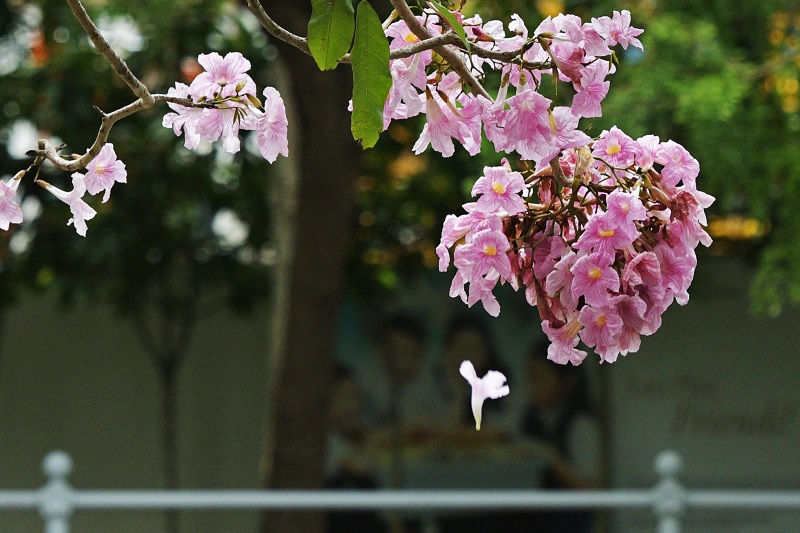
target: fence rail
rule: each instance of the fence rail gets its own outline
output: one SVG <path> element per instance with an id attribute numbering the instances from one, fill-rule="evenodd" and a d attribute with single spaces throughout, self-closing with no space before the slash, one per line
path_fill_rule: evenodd
<path id="1" fill-rule="evenodd" d="M 42 467 L 49 481 L 39 490 L 16 490 L 0 491 L 0 509 L 37 509 L 44 520 L 44 533 L 68 533 L 70 517 L 76 510 L 164 510 L 237 509 L 290 510 L 400 510 L 431 511 L 537 509 L 651 509 L 656 516 L 658 533 L 681 533 L 681 518 L 689 508 L 716 508 L 800 510 L 800 491 L 734 491 L 686 490 L 677 480 L 682 460 L 676 453 L 668 451 L 660 454 L 654 464 L 660 480 L 653 489 L 633 490 L 560 491 L 528 490 L 386 490 L 374 491 L 226 490 L 85 490 L 72 488 L 66 480 L 73 467 L 70 457 L 62 452 L 52 452 L 45 457 Z"/>

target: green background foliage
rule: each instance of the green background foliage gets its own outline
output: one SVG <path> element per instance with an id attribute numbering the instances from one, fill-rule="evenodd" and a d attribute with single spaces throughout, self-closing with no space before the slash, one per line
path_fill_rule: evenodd
<path id="1" fill-rule="evenodd" d="M 2 273 L 0 283 L 8 295 L 24 283 L 39 289 L 54 291 L 66 303 L 102 299 L 113 302 L 123 313 L 136 313 L 156 295 L 175 299 L 175 306 L 190 292 L 209 289 L 235 309 L 246 310 L 268 293 L 269 216 L 265 185 L 270 166 L 253 150 L 244 149 L 233 157 L 213 147 L 194 153 L 183 148 L 183 140 L 161 125 L 162 116 L 170 110 L 162 104 L 117 123 L 109 136 L 119 158 L 127 164 L 128 184 L 116 184 L 109 203 L 101 205 L 99 196 L 88 201 L 99 213 L 90 223 L 87 239 L 79 237 L 66 223 L 70 216 L 68 207 L 26 178 L 23 187 L 29 206 L 41 203 L 41 213 L 2 236 Z M 89 43 L 65 2 L 55 0 L 36 3 L 42 15 L 42 29 L 30 50 L 24 50 L 17 68 L 0 78 L 0 94 L 4 94 L 0 115 L 0 131 L 6 141 L 11 125 L 24 118 L 36 125 L 42 136 L 56 136 L 66 144 L 66 153 L 83 152 L 92 144 L 100 121 L 93 105 L 109 112 L 136 99 Z M 236 5 L 227 2 L 171 1 L 158 0 L 144 4 L 124 2 L 87 2 L 87 9 L 94 18 L 122 16 L 135 23 L 145 41 L 140 50 L 127 55 L 127 64 L 153 92 L 166 92 L 177 80 L 187 84 L 201 70 L 195 59 L 199 53 L 241 51 L 254 64 L 251 73 L 260 87 L 271 81 L 270 59 L 275 53 L 257 26 Z M 28 166 L 30 159 L 15 159 L 4 149 L 0 153 L 0 175 L 10 175 Z M 47 165 L 40 176 L 55 186 L 70 190 L 70 175 Z M 13 15 L 8 29 L 24 23 L 26 3 L 1 3 Z M 232 219 L 240 234 L 233 240 L 214 225 Z"/>

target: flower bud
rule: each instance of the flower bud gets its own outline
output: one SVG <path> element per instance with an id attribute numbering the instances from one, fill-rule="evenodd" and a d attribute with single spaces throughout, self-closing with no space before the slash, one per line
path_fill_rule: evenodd
<path id="1" fill-rule="evenodd" d="M 242 90 L 245 86 L 247 82 L 247 80 L 245 79 L 243 79 L 236 85 L 235 90 L 237 93 Z"/>
<path id="2" fill-rule="evenodd" d="M 244 95 L 246 96 L 249 101 L 253 106 L 257 108 L 261 108 L 262 107 L 262 103 L 255 95 L 249 94 Z"/>

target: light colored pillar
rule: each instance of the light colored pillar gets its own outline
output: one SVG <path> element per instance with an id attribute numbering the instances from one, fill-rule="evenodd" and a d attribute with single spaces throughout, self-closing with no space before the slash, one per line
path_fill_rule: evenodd
<path id="1" fill-rule="evenodd" d="M 45 522 L 45 533 L 69 533 L 69 519 L 74 509 L 72 501 L 72 490 L 66 480 L 72 469 L 72 460 L 67 453 L 60 451 L 53 451 L 48 454 L 43 461 L 42 466 L 44 472 L 48 479 L 47 483 L 40 491 L 39 511 Z"/>

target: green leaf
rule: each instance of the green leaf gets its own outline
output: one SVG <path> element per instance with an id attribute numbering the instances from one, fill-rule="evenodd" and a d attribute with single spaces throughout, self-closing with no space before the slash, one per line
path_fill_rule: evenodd
<path id="1" fill-rule="evenodd" d="M 462 25 L 458 21 L 451 11 L 434 0 L 429 0 L 428 3 L 452 28 L 464 44 L 468 51 L 470 48 L 470 44 L 467 39 L 465 31 Z"/>
<path id="2" fill-rule="evenodd" d="M 355 29 L 354 12 L 352 0 L 312 0 L 312 15 L 308 25 L 307 40 L 312 55 L 321 70 L 329 70 L 335 68 L 344 55 L 349 51 Z"/>
<path id="3" fill-rule="evenodd" d="M 369 148 L 375 145 L 383 128 L 383 110 L 392 82 L 389 66 L 390 52 L 388 41 L 384 33 L 381 21 L 367 0 L 363 0 L 358 6 L 356 17 L 355 42 L 350 56 L 353 70 L 353 109 L 351 123 L 351 130 L 355 139 L 364 148 Z"/>

